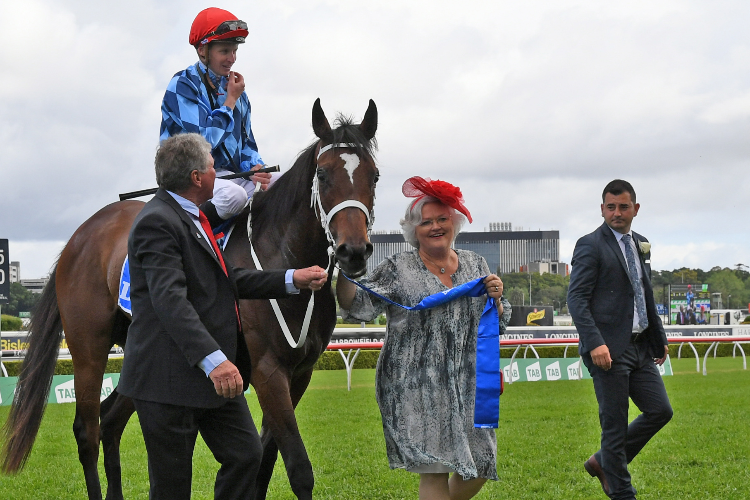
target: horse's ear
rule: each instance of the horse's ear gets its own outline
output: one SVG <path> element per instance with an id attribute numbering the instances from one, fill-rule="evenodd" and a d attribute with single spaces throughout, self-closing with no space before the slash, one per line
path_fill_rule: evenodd
<path id="1" fill-rule="evenodd" d="M 362 121 L 359 127 L 364 136 L 369 140 L 370 140 L 375 136 L 378 122 L 377 109 L 374 101 L 370 98 L 368 108 Z"/>
<path id="2" fill-rule="evenodd" d="M 331 128 L 320 104 L 320 98 L 317 98 L 313 106 L 312 115 L 312 124 L 315 135 L 319 138 L 326 141 L 331 141 L 333 140 Z"/>

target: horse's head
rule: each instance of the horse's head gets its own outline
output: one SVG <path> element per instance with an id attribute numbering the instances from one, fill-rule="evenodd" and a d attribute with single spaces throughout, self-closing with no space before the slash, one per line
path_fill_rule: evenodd
<path id="1" fill-rule="evenodd" d="M 319 140 L 316 152 L 317 167 L 313 184 L 313 204 L 320 217 L 330 242 L 335 248 L 335 257 L 341 269 L 349 276 L 358 277 L 366 273 L 366 261 L 372 253 L 373 247 L 369 240 L 368 231 L 372 225 L 375 188 L 379 174 L 373 158 L 375 146 L 374 138 L 377 128 L 377 111 L 375 103 L 371 100 L 361 124 L 355 125 L 340 116 L 332 130 L 317 98 L 313 107 L 312 118 L 313 129 Z"/>

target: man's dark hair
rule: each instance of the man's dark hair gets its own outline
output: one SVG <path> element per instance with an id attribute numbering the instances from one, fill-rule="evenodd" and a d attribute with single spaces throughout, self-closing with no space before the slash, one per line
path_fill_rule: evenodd
<path id="1" fill-rule="evenodd" d="M 607 184 L 603 191 L 602 196 L 603 203 L 607 193 L 610 193 L 616 196 L 626 192 L 630 194 L 631 200 L 635 205 L 636 201 L 636 194 L 634 189 L 630 183 L 626 181 L 619 179 L 615 179 Z"/>
<path id="2" fill-rule="evenodd" d="M 177 134 L 162 142 L 156 154 L 155 163 L 156 180 L 159 187 L 179 194 L 191 186 L 190 174 L 194 169 L 202 173 L 207 172 L 207 165 L 211 150 L 210 144 L 200 135 L 195 133 Z"/>

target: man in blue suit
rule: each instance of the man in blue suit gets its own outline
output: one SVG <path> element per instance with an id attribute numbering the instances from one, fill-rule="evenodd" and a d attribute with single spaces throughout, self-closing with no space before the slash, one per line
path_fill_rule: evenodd
<path id="1" fill-rule="evenodd" d="M 618 179 L 608 183 L 603 192 L 601 210 L 605 223 L 593 232 L 579 239 L 574 250 L 568 298 L 568 305 L 579 335 L 579 352 L 592 377 L 598 403 L 601 429 L 601 448 L 585 462 L 584 467 L 590 475 L 598 478 L 605 493 L 612 499 L 635 499 L 636 490 L 632 485 L 627 466 L 646 444 L 671 418 L 673 413 L 662 379 L 656 366 L 664 363 L 668 354 L 668 342 L 656 308 L 650 281 L 650 245 L 645 237 L 631 231 L 631 225 L 640 208 L 631 183 Z M 642 413 L 628 425 L 629 397 Z"/>

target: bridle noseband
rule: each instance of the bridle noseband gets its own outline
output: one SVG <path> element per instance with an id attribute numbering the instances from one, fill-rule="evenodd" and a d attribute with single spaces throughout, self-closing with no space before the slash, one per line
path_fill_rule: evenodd
<path id="1" fill-rule="evenodd" d="M 372 210 L 368 210 L 364 204 L 356 200 L 346 200 L 336 205 L 327 213 L 325 212 L 320 197 L 318 176 L 316 174 L 313 179 L 311 194 L 311 207 L 317 214 L 320 220 L 321 225 L 325 232 L 329 245 L 328 249 L 329 261 L 327 270 L 331 270 L 333 265 L 336 246 L 335 240 L 330 230 L 330 223 L 336 213 L 346 208 L 352 207 L 359 208 L 365 215 L 367 222 L 367 232 L 370 233 L 374 220 L 374 215 Z M 332 149 L 339 148 L 357 148 L 356 144 L 346 143 L 333 143 L 320 148 L 316 160 L 316 164 L 322 154 Z"/>

